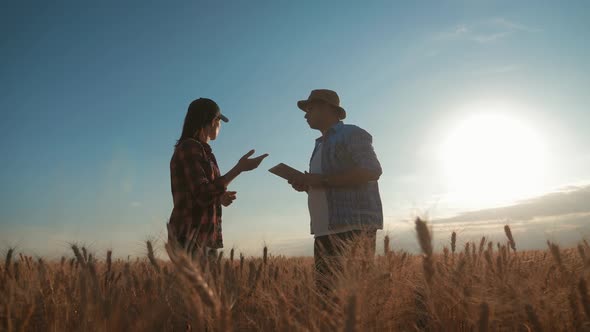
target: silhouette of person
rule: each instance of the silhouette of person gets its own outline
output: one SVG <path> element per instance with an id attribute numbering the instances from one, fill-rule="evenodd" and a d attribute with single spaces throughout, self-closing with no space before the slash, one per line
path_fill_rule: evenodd
<path id="1" fill-rule="evenodd" d="M 169 239 L 174 239 L 182 246 L 191 245 L 194 249 L 201 248 L 205 250 L 223 248 L 222 227 L 222 206 L 228 207 L 236 198 L 236 192 L 227 190 L 228 185 L 241 173 L 256 169 L 268 154 L 264 154 L 257 157 L 251 158 L 255 151 L 251 150 L 238 160 L 236 165 L 224 175 L 221 175 L 215 156 L 208 142 L 218 137 L 220 131 L 221 123 L 230 121 L 221 112 L 219 107 L 212 99 L 200 98 L 191 102 L 187 111 L 181 135 L 176 144 L 170 163 L 171 187 L 174 205 L 168 224 L 169 234 Z"/>
<path id="2" fill-rule="evenodd" d="M 381 200 L 377 181 L 383 172 L 372 145 L 372 135 L 357 126 L 342 123 L 346 116 L 346 112 L 340 105 L 340 100 L 336 92 L 329 90 L 313 90 L 307 100 L 302 100 L 297 103 L 298 107 L 305 112 L 305 118 L 312 129 L 319 130 L 323 135 L 315 141 L 315 147 L 311 157 L 309 172 L 289 181 L 295 190 L 308 193 L 308 206 L 311 220 L 310 224 L 311 232 L 314 236 L 314 253 L 316 284 L 320 290 L 327 291 L 332 284 L 332 275 L 341 269 L 342 255 L 351 249 L 351 244 L 363 242 L 364 253 L 373 258 L 375 250 L 376 231 L 383 228 L 383 217 Z"/>

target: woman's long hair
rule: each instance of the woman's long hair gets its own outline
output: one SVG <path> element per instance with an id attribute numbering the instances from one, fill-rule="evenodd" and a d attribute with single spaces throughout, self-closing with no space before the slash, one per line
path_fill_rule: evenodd
<path id="1" fill-rule="evenodd" d="M 214 120 L 220 113 L 219 107 L 213 100 L 206 98 L 200 98 L 193 101 L 189 106 L 185 118 L 181 135 L 174 146 L 176 147 L 185 139 L 194 137 L 196 133 L 204 128 Z"/>

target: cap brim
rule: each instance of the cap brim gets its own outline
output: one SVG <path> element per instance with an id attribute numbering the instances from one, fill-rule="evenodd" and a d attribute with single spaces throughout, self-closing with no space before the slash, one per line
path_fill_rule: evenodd
<path id="1" fill-rule="evenodd" d="M 222 121 L 227 123 L 228 121 L 229 123 L 229 119 L 225 116 L 222 114 L 219 115 L 219 116 Z"/>

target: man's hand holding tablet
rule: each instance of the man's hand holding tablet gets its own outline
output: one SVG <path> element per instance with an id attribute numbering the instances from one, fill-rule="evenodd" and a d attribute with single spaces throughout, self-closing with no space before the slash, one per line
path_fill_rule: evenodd
<path id="1" fill-rule="evenodd" d="M 290 182 L 298 178 L 303 175 L 303 173 L 283 163 L 281 163 L 269 169 L 270 172 L 280 177 L 285 179 Z"/>
<path id="2" fill-rule="evenodd" d="M 310 181 L 311 179 L 315 180 L 319 175 L 315 174 L 303 173 L 285 164 L 282 163 L 277 165 L 269 170 L 270 172 L 283 178 L 287 180 L 292 186 L 296 191 L 303 192 L 308 192 L 311 184 L 318 181 Z"/>

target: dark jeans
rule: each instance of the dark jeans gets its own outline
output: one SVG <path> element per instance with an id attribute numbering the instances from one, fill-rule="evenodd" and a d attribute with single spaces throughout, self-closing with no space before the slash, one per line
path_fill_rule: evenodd
<path id="1" fill-rule="evenodd" d="M 334 282 L 339 273 L 343 273 L 345 255 L 349 255 L 349 258 L 359 258 L 365 262 L 369 261 L 374 257 L 376 241 L 376 230 L 369 231 L 363 230 L 354 230 L 335 234 L 316 237 L 314 243 L 315 280 L 318 291 L 325 294 L 333 288 Z"/>

